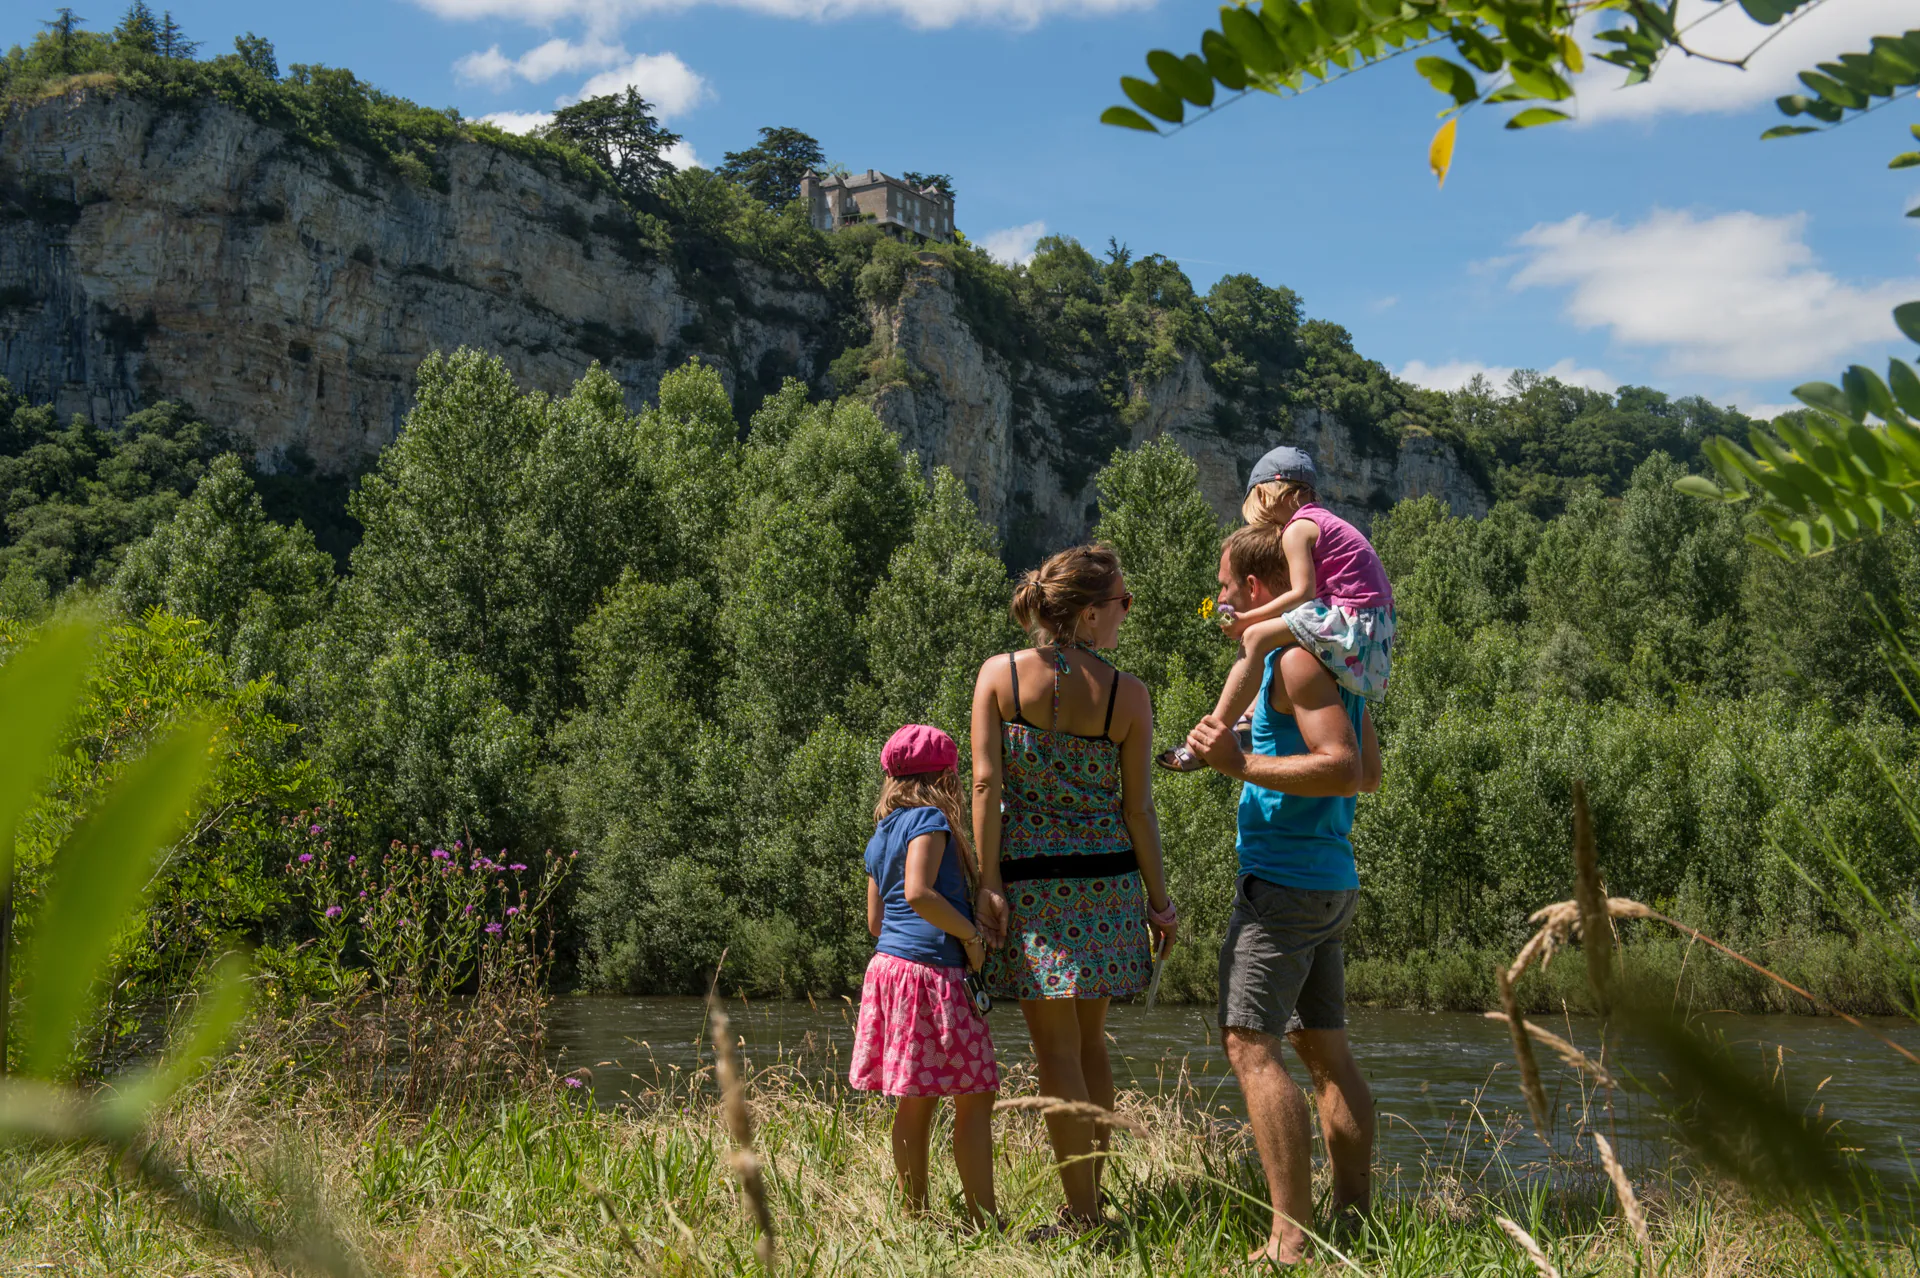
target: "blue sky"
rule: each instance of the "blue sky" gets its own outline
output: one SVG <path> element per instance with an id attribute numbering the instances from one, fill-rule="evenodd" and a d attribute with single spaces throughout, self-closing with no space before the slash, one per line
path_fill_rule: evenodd
<path id="1" fill-rule="evenodd" d="M 1745 74 L 1696 63 L 1664 67 L 1653 84 L 1621 92 L 1598 74 L 1582 85 L 1582 123 L 1508 134 L 1490 111 L 1466 118 L 1448 185 L 1437 191 L 1424 159 L 1440 100 L 1401 62 L 1283 103 L 1257 94 L 1173 137 L 1158 139 L 1101 127 L 1095 119 L 1150 47 L 1191 50 L 1214 8 L 1182 0 L 359 0 L 299 6 L 180 0 L 173 14 L 212 50 L 248 28 L 275 40 L 281 61 L 346 65 L 382 89 L 475 115 L 543 112 L 583 94 L 636 82 L 704 163 L 752 142 L 759 125 L 792 125 L 819 137 L 832 160 L 855 169 L 946 171 L 956 180 L 960 228 L 1016 259 L 1040 230 L 1177 257 L 1202 290 L 1221 273 L 1244 271 L 1297 290 L 1310 314 L 1346 325 L 1360 350 L 1419 382 L 1450 385 L 1475 369 L 1550 368 L 1590 384 L 1637 383 L 1757 409 L 1788 402 L 1791 386 L 1902 350 L 1886 312 L 1920 292 L 1920 220 L 1900 216 L 1920 195 L 1920 170 L 1887 172 L 1886 159 L 1915 145 L 1906 128 L 1920 117 L 1910 100 L 1828 136 L 1759 143 L 1797 69 L 1914 23 L 1913 0 L 1833 0 L 1776 40 Z M 1743 51 L 1759 33 L 1731 5 L 1695 33 L 1714 52 Z M 113 10 L 80 8 L 97 29 L 112 25 Z"/>

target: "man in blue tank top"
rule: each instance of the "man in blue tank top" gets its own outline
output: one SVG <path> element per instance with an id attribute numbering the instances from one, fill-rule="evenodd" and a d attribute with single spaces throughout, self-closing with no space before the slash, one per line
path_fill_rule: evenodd
<path id="1" fill-rule="evenodd" d="M 1281 1060 L 1281 1037 L 1290 1041 L 1311 1075 L 1333 1172 L 1333 1222 L 1343 1228 L 1370 1208 L 1369 1174 L 1374 1126 L 1371 1094 L 1352 1055 L 1345 1031 L 1343 938 L 1357 899 L 1358 877 L 1350 835 L 1358 793 L 1379 787 L 1380 753 L 1364 701 L 1343 690 L 1310 651 L 1291 645 L 1270 654 L 1253 714 L 1251 754 L 1243 751 L 1230 726 L 1210 716 L 1189 735 L 1189 747 L 1217 771 L 1244 782 L 1238 812 L 1239 881 L 1220 959 L 1219 1019 L 1230 1063 L 1242 1084 L 1275 1215 L 1270 1238 L 1249 1257 L 1291 1264 L 1305 1257 L 1313 1211 L 1308 1108 Z M 1274 599 L 1286 590 L 1286 566 L 1279 527 L 1254 524 L 1228 537 L 1219 567 L 1220 602 L 1242 611 Z"/>

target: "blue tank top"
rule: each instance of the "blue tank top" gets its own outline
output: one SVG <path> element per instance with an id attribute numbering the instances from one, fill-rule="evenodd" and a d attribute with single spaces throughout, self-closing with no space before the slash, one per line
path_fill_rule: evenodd
<path id="1" fill-rule="evenodd" d="M 904 894 L 904 874 L 909 844 L 920 835 L 946 831 L 948 838 L 934 888 L 970 921 L 974 913 L 968 900 L 959 849 L 943 812 L 930 806 L 895 809 L 880 822 L 866 848 L 865 867 L 879 888 L 883 908 L 882 927 L 875 949 L 908 960 L 944 967 L 965 967 L 966 960 L 961 941 L 923 919 L 908 903 Z"/>
<path id="2" fill-rule="evenodd" d="M 1290 795 L 1245 783 L 1239 803 L 1236 848 L 1240 872 L 1280 886 L 1316 891 L 1356 890 L 1360 884 L 1350 836 L 1356 807 L 1355 797 L 1311 798 Z M 1271 708 L 1272 685 L 1283 648 L 1268 655 L 1252 721 L 1252 753 L 1280 757 L 1308 752 L 1294 717 Z M 1341 687 L 1339 694 L 1359 743 L 1365 701 Z"/>

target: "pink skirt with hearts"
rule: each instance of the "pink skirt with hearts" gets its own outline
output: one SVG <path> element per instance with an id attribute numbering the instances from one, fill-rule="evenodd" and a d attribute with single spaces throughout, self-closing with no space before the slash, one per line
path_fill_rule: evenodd
<path id="1" fill-rule="evenodd" d="M 998 1091 L 999 1075 L 989 1027 L 966 996 L 961 967 L 939 967 L 876 951 L 866 970 L 851 1061 L 850 1082 L 854 1088 L 898 1096 L 943 1096 Z"/>

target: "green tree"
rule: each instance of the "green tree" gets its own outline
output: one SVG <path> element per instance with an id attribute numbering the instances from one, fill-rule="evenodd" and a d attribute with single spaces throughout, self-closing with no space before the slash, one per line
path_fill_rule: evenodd
<path id="1" fill-rule="evenodd" d="M 75 53 L 79 43 L 79 27 L 85 24 L 86 19 L 77 16 L 69 6 L 56 9 L 54 18 L 41 24 L 50 38 L 55 69 L 62 74 L 73 74 L 79 69 Z"/>
<path id="2" fill-rule="evenodd" d="M 161 57 L 171 60 L 193 60 L 200 46 L 200 42 L 187 39 L 182 29 L 168 10 L 163 13 L 156 40 L 157 50 Z"/>
<path id="3" fill-rule="evenodd" d="M 950 175 L 942 173 L 923 173 L 912 171 L 907 171 L 902 173 L 902 180 L 918 190 L 937 188 L 945 194 L 950 203 L 956 200 L 955 186 Z"/>
<path id="4" fill-rule="evenodd" d="M 159 25 L 145 0 L 134 0 L 112 33 L 116 46 L 140 54 L 153 55 L 158 49 Z"/>
<path id="5" fill-rule="evenodd" d="M 649 103 L 630 85 L 623 93 L 595 96 L 556 111 L 543 135 L 570 144 L 601 166 L 630 200 L 643 200 L 674 170 L 664 155 L 682 138 L 659 124 Z"/>
<path id="6" fill-rule="evenodd" d="M 751 197 L 769 209 L 777 211 L 799 197 L 800 181 L 808 172 L 818 170 L 825 162 L 824 152 L 815 138 L 797 129 L 782 127 L 759 128 L 759 142 L 743 151 L 726 153 L 716 172 L 741 185 Z"/>
<path id="7" fill-rule="evenodd" d="M 234 45 L 236 54 L 245 66 L 269 80 L 279 80 L 279 70 L 273 42 L 250 31 L 243 35 L 235 37 Z"/>
<path id="8" fill-rule="evenodd" d="M 241 680 L 293 671 L 295 658 L 287 646 L 298 631 L 318 620 L 333 582 L 332 560 L 317 550 L 305 526 L 286 527 L 270 521 L 238 457 L 226 453 L 214 459 L 208 473 L 177 514 L 127 551 L 111 587 L 124 609 L 136 616 L 153 607 L 206 622 L 204 637 L 215 652 L 230 660 Z"/>

